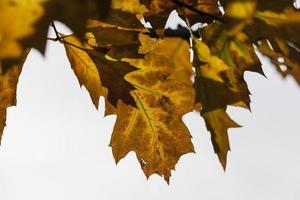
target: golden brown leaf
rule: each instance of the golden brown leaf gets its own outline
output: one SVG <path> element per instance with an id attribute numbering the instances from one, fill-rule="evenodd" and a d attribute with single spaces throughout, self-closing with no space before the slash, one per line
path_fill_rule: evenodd
<path id="1" fill-rule="evenodd" d="M 22 57 L 18 64 L 8 68 L 8 70 L 4 73 L 0 74 L 0 142 L 1 144 L 1 140 L 3 132 L 3 131 L 6 125 L 6 117 L 7 109 L 8 107 L 16 105 L 16 93 L 18 80 L 24 63 L 27 55 L 29 52 L 29 50 L 26 50 L 24 55 Z"/>
<path id="2" fill-rule="evenodd" d="M 108 101 L 114 106 L 116 106 L 119 99 L 121 99 L 124 103 L 129 104 L 135 106 L 134 98 L 128 93 L 135 88 L 123 78 L 128 73 L 137 69 L 125 62 L 114 60 L 109 58 L 105 55 L 106 51 L 102 49 L 95 49 L 90 46 L 86 44 L 81 44 L 78 39 L 73 36 L 68 36 L 64 38 L 65 46 L 67 50 L 67 54 L 70 62 L 75 73 L 78 78 L 80 83 L 84 84 L 88 90 L 93 101 L 93 102 L 97 108 L 100 95 L 107 96 Z M 78 71 L 85 72 L 84 74 L 80 73 L 77 73 Z M 108 91 L 103 90 L 104 86 Z"/>
<path id="3" fill-rule="evenodd" d="M 1 73 L 5 71 L 10 67 L 17 65 L 24 53 L 25 46 L 19 42 L 24 39 L 29 37 L 37 32 L 34 26 L 37 22 L 43 15 L 45 11 L 42 4 L 43 0 L 31 1 L 7 0 L 1 0 L 0 3 L 0 62 L 2 62 L 2 65 L 0 69 Z"/>
<path id="4" fill-rule="evenodd" d="M 172 77 L 176 77 L 176 79 L 189 84 L 191 81 L 192 68 L 192 64 L 190 60 L 190 51 L 189 43 L 185 40 L 178 38 L 171 38 L 165 37 L 164 39 L 160 39 L 151 45 L 152 49 L 151 53 L 154 54 L 162 56 L 166 58 L 172 62 L 176 67 Z M 145 47 L 141 46 L 141 48 L 145 49 Z M 142 42 L 144 46 L 144 42 L 142 41 Z"/>
<path id="5" fill-rule="evenodd" d="M 255 52 L 254 48 L 252 44 L 244 33 L 241 32 L 229 37 L 227 27 L 217 22 L 209 25 L 201 30 L 202 40 L 211 48 L 212 54 L 217 56 L 224 61 L 229 68 L 227 70 L 222 78 L 227 81 L 223 88 L 228 88 L 234 92 L 234 95 L 228 91 L 228 96 L 227 100 L 229 100 L 228 105 L 235 105 L 247 108 L 249 108 L 250 100 L 248 87 L 244 78 L 244 71 L 250 71 L 257 72 L 263 74 L 260 61 L 258 57 Z M 239 100 L 238 102 L 235 100 Z"/>
<path id="6" fill-rule="evenodd" d="M 208 112 L 203 112 L 202 115 L 205 121 L 207 128 L 211 133 L 211 138 L 213 145 L 215 153 L 217 154 L 220 162 L 224 170 L 226 169 L 227 157 L 227 153 L 230 149 L 229 140 L 228 136 L 227 129 L 240 127 L 239 125 L 230 118 L 224 109 L 218 109 Z"/>
<path id="7" fill-rule="evenodd" d="M 25 38 L 35 33 L 36 31 L 34 28 L 35 23 L 43 16 L 44 10 L 42 4 L 43 0 L 31 1 L 6 0 L 5 0 L 1 0 L 0 3 L 0 60 L 10 58 L 14 58 L 19 59 L 23 52 L 22 46 L 19 42 L 20 40 Z"/>
<path id="8" fill-rule="evenodd" d="M 193 109 L 194 101 L 194 94 L 191 81 L 189 83 L 183 82 L 174 76 L 175 71 L 184 66 L 177 66 L 171 61 L 160 55 L 150 53 L 146 55 L 145 59 L 129 60 L 130 63 L 140 69 L 126 75 L 125 79 L 137 88 L 131 93 L 136 102 L 137 109 L 119 102 L 117 113 L 117 121 L 115 125 L 110 145 L 112 148 L 114 156 L 117 162 L 124 157 L 131 151 L 135 151 L 138 159 L 144 172 L 147 177 L 155 173 L 161 176 L 168 182 L 171 175 L 171 170 L 175 169 L 175 165 L 182 155 L 194 151 L 191 141 L 191 137 L 181 118 L 186 113 Z"/>
<path id="9" fill-rule="evenodd" d="M 196 103 L 200 102 L 202 106 L 201 114 L 205 121 L 207 128 L 211 134 L 211 138 L 214 148 L 215 152 L 218 156 L 221 163 L 224 169 L 226 168 L 226 161 L 227 153 L 230 149 L 227 130 L 229 128 L 236 127 L 240 126 L 233 121 L 232 121 L 226 112 L 226 108 L 230 101 L 237 102 L 239 101 L 239 99 L 235 99 L 234 92 L 227 88 L 222 73 L 230 68 L 219 58 L 215 56 L 211 55 L 211 52 L 206 44 L 201 41 L 197 39 L 194 39 L 194 52 L 195 54 L 194 63 L 196 70 L 195 83 L 194 85 L 196 93 Z"/>
<path id="10" fill-rule="evenodd" d="M 72 36 L 67 36 L 69 37 L 64 37 L 65 45 L 66 52 L 72 68 L 74 72 L 78 79 L 81 86 L 84 85 L 88 91 L 94 104 L 96 108 L 98 108 L 99 100 L 100 96 L 105 94 L 104 92 L 105 88 L 102 87 L 102 85 L 98 71 L 96 66 L 88 54 L 80 48 L 89 48 L 84 46 L 76 37 Z"/>
<path id="11" fill-rule="evenodd" d="M 87 31 L 89 32 L 85 35 L 87 36 L 89 45 L 96 47 L 106 47 L 108 48 L 114 46 L 134 45 L 138 45 L 140 44 L 139 40 L 139 36 L 140 32 L 139 31 L 127 30 L 123 30 L 119 29 L 116 27 L 97 27 L 93 28 L 89 28 Z"/>
<path id="12" fill-rule="evenodd" d="M 135 14 L 142 14 L 146 12 L 148 12 L 148 10 L 145 5 L 141 4 L 140 1 L 141 0 L 112 0 L 111 4 L 111 8 L 117 10 L 121 10 L 121 11 L 130 13 Z"/>
<path id="13" fill-rule="evenodd" d="M 299 83 L 299 63 L 300 65 L 299 54 L 300 41 L 299 37 L 300 31 L 299 27 L 300 21 L 300 11 L 294 7 L 294 1 L 288 0 L 275 2 L 270 0 L 264 1 L 243 1 L 229 0 L 227 1 L 221 1 L 225 6 L 225 11 L 228 18 L 228 22 L 230 25 L 234 24 L 230 31 L 232 36 L 244 32 L 249 38 L 251 42 L 257 43 L 261 52 L 270 58 L 277 68 L 280 73 L 285 76 L 290 73 Z M 281 63 L 277 61 L 278 57 L 285 60 Z M 258 41 L 263 41 L 260 45 Z"/>

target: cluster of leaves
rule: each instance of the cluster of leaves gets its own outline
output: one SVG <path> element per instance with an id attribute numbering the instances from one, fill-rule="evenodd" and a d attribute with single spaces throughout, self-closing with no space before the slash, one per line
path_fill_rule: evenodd
<path id="1" fill-rule="evenodd" d="M 6 109 L 16 103 L 16 87 L 23 64 L 30 49 L 35 48 L 44 53 L 49 24 L 56 31 L 56 38 L 49 39 L 63 43 L 72 68 L 80 83 L 87 89 L 97 109 L 100 96 L 105 97 L 106 115 L 117 114 L 117 120 L 112 135 L 110 144 L 116 163 L 131 151 L 135 153 L 147 178 L 154 173 L 163 176 L 167 183 L 175 166 L 182 154 L 194 152 L 191 136 L 182 119 L 183 115 L 194 110 L 199 111 L 204 119 L 211 136 L 213 147 L 223 167 L 226 168 L 226 157 L 229 150 L 228 129 L 240 126 L 232 120 L 226 112 L 228 106 L 239 106 L 250 110 L 250 94 L 243 76 L 246 70 L 263 74 L 260 61 L 256 53 L 260 52 L 269 57 L 283 76 L 292 75 L 300 85 L 300 12 L 295 8 L 293 0 L 150 0 L 0 0 L 0 137 L 5 126 Z M 170 14 L 174 9 L 185 22 L 188 28 L 188 38 L 180 36 L 180 32 L 168 36 L 165 26 Z M 57 31 L 52 21 L 57 20 L 71 28 L 74 34 L 66 35 Z M 145 28 L 143 21 L 149 22 L 152 28 Z"/>

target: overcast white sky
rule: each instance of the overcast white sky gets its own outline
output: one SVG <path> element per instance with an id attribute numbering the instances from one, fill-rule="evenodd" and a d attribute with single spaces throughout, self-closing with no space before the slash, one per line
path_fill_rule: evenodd
<path id="1" fill-rule="evenodd" d="M 103 117 L 103 107 L 98 111 L 94 108 L 86 90 L 80 88 L 78 82 L 69 65 L 62 45 L 58 43 L 48 42 L 45 59 L 34 50 L 29 55 L 19 82 L 18 93 L 18 106 L 9 109 L 7 123 L 0 151 L 0 200 L 133 200 L 171 199 L 176 200 L 189 199 L 222 200 L 300 200 L 300 153 L 299 136 L 300 89 L 292 79 L 283 80 L 275 72 L 266 59 L 263 60 L 263 66 L 267 79 L 257 74 L 247 73 L 246 77 L 252 94 L 252 113 L 241 109 L 230 108 L 231 117 L 245 127 L 238 129 L 229 130 L 232 151 L 229 154 L 227 171 L 224 173 L 213 151 L 210 140 L 210 136 L 205 127 L 203 121 L 197 113 L 191 113 L 185 116 L 184 120 L 190 129 L 197 154 L 190 154 L 182 157 L 173 175 L 169 186 L 159 177 L 154 175 L 147 181 L 133 153 L 131 153 L 116 166 L 111 151 L 108 146 L 115 117 Z M 59 26 L 59 30 L 65 30 L 64 26 Z"/>

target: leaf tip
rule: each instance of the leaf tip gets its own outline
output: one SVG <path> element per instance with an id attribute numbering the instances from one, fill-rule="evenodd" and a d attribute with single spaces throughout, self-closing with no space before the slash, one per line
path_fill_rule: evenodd
<path id="1" fill-rule="evenodd" d="M 219 161 L 221 164 L 224 171 L 225 172 L 226 171 L 227 161 L 227 152 L 225 153 L 219 153 L 217 154 L 218 156 Z"/>
<path id="2" fill-rule="evenodd" d="M 169 186 L 170 184 L 170 176 L 164 176 L 164 179 Z"/>

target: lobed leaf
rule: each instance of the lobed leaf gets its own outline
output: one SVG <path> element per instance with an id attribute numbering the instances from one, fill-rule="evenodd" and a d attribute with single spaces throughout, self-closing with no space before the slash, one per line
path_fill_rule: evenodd
<path id="1" fill-rule="evenodd" d="M 159 48 L 147 54 L 144 59 L 127 59 L 128 62 L 140 69 L 126 75 L 125 79 L 133 85 L 136 89 L 131 93 L 135 100 L 137 108 L 125 105 L 119 101 L 117 109 L 117 120 L 113 132 L 110 145 L 112 148 L 116 163 L 131 151 L 135 152 L 145 174 L 148 177 L 153 174 L 157 174 L 161 176 L 168 182 L 171 175 L 171 170 L 175 169 L 175 165 L 183 154 L 194 152 L 193 146 L 191 142 L 191 135 L 181 119 L 183 115 L 193 109 L 194 101 L 194 93 L 191 81 L 185 81 L 191 77 L 191 74 L 185 74 L 186 78 L 178 77 L 177 72 L 185 69 L 185 65 L 179 65 L 175 64 L 179 55 L 174 49 L 170 48 L 169 56 L 164 57 L 157 52 L 160 52 Z M 188 45 L 184 43 L 182 51 L 189 52 Z M 176 44 L 183 42 L 177 38 Z M 183 59 L 188 59 L 188 57 L 183 57 Z"/>
<path id="2" fill-rule="evenodd" d="M 230 118 L 226 112 L 227 105 L 240 101 L 239 99 L 235 99 L 235 93 L 227 87 L 226 82 L 222 74 L 230 69 L 221 59 L 211 54 L 210 50 L 206 44 L 198 39 L 193 39 L 194 55 L 195 57 L 194 62 L 194 66 L 196 70 L 195 82 L 194 85 L 196 93 L 196 103 L 200 102 L 202 107 L 201 114 L 205 121 L 207 129 L 210 131 L 212 143 L 215 151 L 224 169 L 226 168 L 227 153 L 230 149 L 227 129 L 230 128 L 239 127 L 239 125 L 232 120 Z"/>

